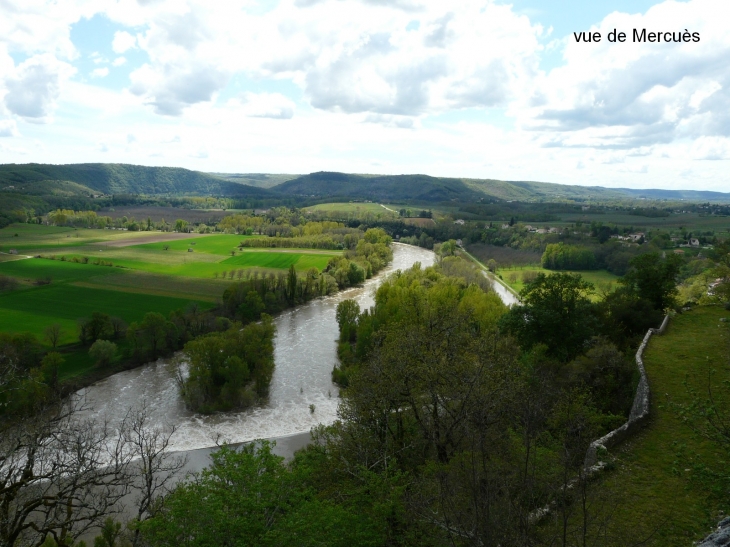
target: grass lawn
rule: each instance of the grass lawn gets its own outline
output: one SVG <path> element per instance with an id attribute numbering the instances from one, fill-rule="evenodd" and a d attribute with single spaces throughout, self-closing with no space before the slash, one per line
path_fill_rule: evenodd
<path id="1" fill-rule="evenodd" d="M 612 451 L 615 461 L 615 469 L 606 473 L 590 489 L 593 499 L 604 499 L 604 515 L 609 515 L 608 529 L 614 540 L 606 543 L 597 540 L 590 545 L 641 545 L 661 547 L 686 546 L 708 534 L 720 519 L 719 511 L 730 511 L 730 491 L 716 491 L 718 484 L 700 471 L 705 465 L 715 471 L 727 472 L 730 465 L 730 455 L 719 446 L 698 436 L 677 414 L 671 403 L 688 403 L 692 401 L 684 381 L 703 395 L 707 393 L 708 364 L 717 370 L 713 381 L 715 398 L 726 410 L 730 410 L 730 385 L 721 386 L 721 381 L 730 382 L 730 327 L 719 318 L 730 318 L 730 313 L 717 305 L 697 308 L 672 319 L 665 335 L 652 337 L 644 358 L 652 395 L 650 422 L 646 429 Z"/>
<path id="2" fill-rule="evenodd" d="M 524 274 L 527 272 L 543 273 L 547 275 L 558 272 L 554 270 L 548 270 L 540 267 L 532 266 L 527 266 L 523 268 L 505 269 L 499 269 L 497 272 L 508 285 L 519 293 L 524 287 Z M 619 277 L 605 270 L 588 270 L 584 271 L 560 271 L 563 273 L 576 273 L 581 275 L 583 279 L 593 284 L 597 292 L 602 288 L 607 287 L 613 287 L 617 282 Z"/>

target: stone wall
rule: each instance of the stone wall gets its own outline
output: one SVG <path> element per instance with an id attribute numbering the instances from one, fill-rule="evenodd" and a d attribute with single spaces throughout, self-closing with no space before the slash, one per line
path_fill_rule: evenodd
<path id="1" fill-rule="evenodd" d="M 653 334 L 663 334 L 667 327 L 670 315 L 666 315 L 659 329 L 649 329 L 636 353 L 636 362 L 640 377 L 631 411 L 628 420 L 623 425 L 591 443 L 587 451 L 584 466 L 589 470 L 595 471 L 603 467 L 603 463 L 599 461 L 598 453 L 601 449 L 606 450 L 620 443 L 637 429 L 643 425 L 649 415 L 650 405 L 650 390 L 643 361 L 643 354 L 646 347 Z"/>

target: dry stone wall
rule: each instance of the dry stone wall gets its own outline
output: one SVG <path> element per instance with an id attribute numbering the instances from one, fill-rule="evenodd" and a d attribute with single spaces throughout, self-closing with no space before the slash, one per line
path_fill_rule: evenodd
<path id="1" fill-rule="evenodd" d="M 659 329 L 649 329 L 636 353 L 636 362 L 640 377 L 631 411 L 628 420 L 623 425 L 591 443 L 586 454 L 585 463 L 586 469 L 600 468 L 604 465 L 599 460 L 599 453 L 602 449 L 606 450 L 618 444 L 642 425 L 649 416 L 650 402 L 650 390 L 643 361 L 643 354 L 646 347 L 653 334 L 663 334 L 667 327 L 670 315 L 666 315 Z"/>

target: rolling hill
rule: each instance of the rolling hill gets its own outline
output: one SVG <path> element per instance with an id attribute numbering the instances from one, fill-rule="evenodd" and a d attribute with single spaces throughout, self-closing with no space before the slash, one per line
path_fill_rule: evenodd
<path id="1" fill-rule="evenodd" d="M 324 197 L 335 199 L 348 198 L 367 199 L 375 201 L 402 201 L 407 200 L 418 202 L 468 201 L 484 197 L 485 194 L 466 185 L 461 179 L 439 178 L 421 175 L 375 176 L 328 172 L 318 172 L 296 178 L 275 186 L 272 190 L 289 195 L 296 195 L 319 198 Z"/>
<path id="2" fill-rule="evenodd" d="M 43 164 L 10 164 L 0 165 L 0 188 L 14 187 L 15 192 L 37 194 L 48 191 L 48 181 L 55 181 L 54 186 L 61 187 L 59 181 L 76 184 L 66 186 L 84 192 L 88 190 L 105 194 L 186 195 L 247 196 L 271 196 L 270 192 L 265 189 L 229 181 L 206 174 L 181 168 L 163 167 L 151 167 L 123 164 L 111 164 L 92 163 L 88 164 L 53 165 Z"/>
<path id="3" fill-rule="evenodd" d="M 349 174 L 332 172 L 320 172 L 298 177 L 269 188 L 283 194 L 316 198 L 349 199 L 364 199 L 378 201 L 426 203 L 452 201 L 474 201 L 484 198 L 512 201 L 563 201 L 567 200 L 588 201 L 611 201 L 632 199 L 705 201 L 730 203 L 730 193 L 686 190 L 637 190 L 633 189 L 596 187 L 529 181 L 506 181 L 491 179 L 448 178 L 423 175 L 394 175 L 390 176 Z"/>
<path id="4" fill-rule="evenodd" d="M 0 190 L 28 196 L 87 196 L 92 193 L 182 196 L 215 196 L 273 198 L 305 197 L 318 200 L 345 201 L 354 199 L 388 202 L 437 203 L 454 201 L 461 202 L 475 202 L 487 199 L 511 201 L 604 201 L 635 199 L 705 201 L 730 203 L 730 193 L 687 190 L 637 189 L 593 187 L 529 181 L 508 181 L 484 179 L 434 177 L 420 174 L 396 175 L 379 175 L 318 172 L 305 175 L 205 173 L 172 167 L 151 167 L 123 164 L 90 163 L 63 165 L 33 164 L 0 164 Z"/>

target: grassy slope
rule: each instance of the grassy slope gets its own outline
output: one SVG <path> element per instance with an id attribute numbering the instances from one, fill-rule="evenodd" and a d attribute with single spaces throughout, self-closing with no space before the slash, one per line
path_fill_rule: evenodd
<path id="1" fill-rule="evenodd" d="M 718 510 L 730 510 L 730 494 L 725 493 L 724 501 L 712 494 L 709 484 L 701 480 L 694 470 L 694 462 L 703 462 L 716 469 L 727 469 L 729 456 L 707 441 L 700 439 L 673 411 L 668 402 L 686 403 L 690 401 L 684 381 L 704 393 L 707 382 L 707 362 L 712 363 L 719 373 L 718 378 L 730 379 L 730 332 L 726 323 L 718 322 L 721 317 L 730 318 L 730 313 L 719 307 L 701 307 L 672 319 L 666 334 L 652 338 L 644 359 L 652 395 L 649 427 L 613 451 L 617 469 L 606 474 L 592 489 L 592 494 L 608 499 L 607 511 L 612 513 L 609 525 L 610 534 L 616 537 L 612 545 L 627 545 L 648 539 L 643 545 L 660 547 L 685 546 L 709 533 L 719 519 Z M 724 405 L 730 408 L 730 397 L 726 387 Z M 597 541 L 591 545 L 604 545 Z"/>

